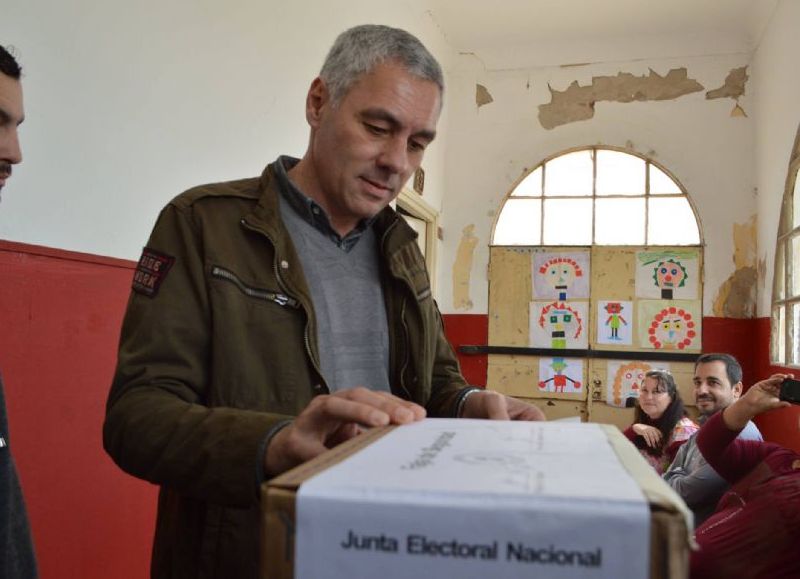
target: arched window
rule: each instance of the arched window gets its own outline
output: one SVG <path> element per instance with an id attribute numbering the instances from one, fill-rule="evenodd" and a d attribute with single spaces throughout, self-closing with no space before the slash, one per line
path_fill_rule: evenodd
<path id="1" fill-rule="evenodd" d="M 773 363 L 800 367 L 800 128 L 799 128 L 789 168 L 783 200 L 776 247 L 772 302 L 771 345 L 771 359 Z"/>
<path id="2" fill-rule="evenodd" d="M 546 160 L 527 174 L 514 188 L 506 200 L 496 221 L 492 241 L 492 245 L 579 245 L 700 245 L 700 235 L 697 219 L 684 189 L 666 170 L 650 159 L 614 148 L 595 146 L 562 153 Z"/>
<path id="3" fill-rule="evenodd" d="M 685 190 L 669 172 L 649 158 L 611 147 L 593 146 L 563 152 L 546 159 L 522 178 L 504 200 L 494 225 L 488 271 L 489 308 L 487 386 L 505 394 L 535 401 L 550 419 L 578 415 L 583 420 L 615 424 L 623 428 L 630 425 L 644 370 L 663 369 L 674 375 L 686 404 L 694 407 L 691 391 L 694 358 L 702 349 L 702 249 L 699 223 Z"/>

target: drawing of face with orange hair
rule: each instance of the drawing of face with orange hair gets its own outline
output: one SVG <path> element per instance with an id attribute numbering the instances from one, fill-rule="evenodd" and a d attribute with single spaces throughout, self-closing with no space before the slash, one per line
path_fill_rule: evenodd
<path id="1" fill-rule="evenodd" d="M 673 306 L 661 310 L 654 318 L 648 330 L 649 340 L 653 347 L 659 349 L 683 349 L 690 345 L 696 336 L 695 323 L 690 312 Z"/>
<path id="2" fill-rule="evenodd" d="M 612 394 L 613 404 L 617 406 L 624 406 L 624 401 L 630 398 L 638 398 L 640 387 L 645 377 L 645 374 L 652 369 L 651 365 L 645 362 L 634 361 L 620 366 L 614 377 L 612 388 Z"/>
<path id="3" fill-rule="evenodd" d="M 549 332 L 552 340 L 552 348 L 558 348 L 563 349 L 567 347 L 567 338 L 577 338 L 580 334 L 582 330 L 582 322 L 579 312 L 568 306 L 564 303 L 554 302 L 544 307 L 541 311 L 539 322 L 540 327 Z"/>
<path id="4" fill-rule="evenodd" d="M 574 259 L 567 257 L 558 257 L 550 259 L 539 268 L 539 272 L 550 285 L 555 288 L 558 294 L 558 300 L 562 301 L 567 299 L 567 291 L 573 283 L 577 277 L 581 277 L 583 272 L 579 264 Z"/>

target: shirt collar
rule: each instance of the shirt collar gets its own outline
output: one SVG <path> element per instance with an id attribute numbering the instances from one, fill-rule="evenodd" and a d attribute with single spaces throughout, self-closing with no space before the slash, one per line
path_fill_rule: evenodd
<path id="1" fill-rule="evenodd" d="M 304 194 L 289 178 L 288 173 L 300 160 L 289 156 L 280 156 L 272 165 L 281 196 L 300 217 L 327 237 L 341 249 L 348 252 L 358 243 L 364 232 L 374 223 L 375 217 L 368 219 L 362 219 L 354 229 L 344 236 L 340 236 L 332 227 L 328 216 L 324 209 L 312 199 Z"/>

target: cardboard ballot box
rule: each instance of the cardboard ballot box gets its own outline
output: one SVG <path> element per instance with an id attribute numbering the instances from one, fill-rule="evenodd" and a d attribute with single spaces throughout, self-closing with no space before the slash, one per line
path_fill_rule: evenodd
<path id="1" fill-rule="evenodd" d="M 555 578 L 685 579 L 688 572 L 690 512 L 615 426 L 559 422 L 545 423 L 431 419 L 409 425 L 374 429 L 262 485 L 262 579 L 377 578 L 381 579 L 445 577 L 502 579 L 520 577 Z"/>

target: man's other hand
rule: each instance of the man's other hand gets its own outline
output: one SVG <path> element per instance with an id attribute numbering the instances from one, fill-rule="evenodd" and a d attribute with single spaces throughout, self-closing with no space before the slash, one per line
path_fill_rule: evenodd
<path id="1" fill-rule="evenodd" d="M 740 430 L 745 427 L 747 423 L 761 413 L 778 408 L 788 407 L 791 403 L 779 400 L 780 386 L 784 379 L 793 377 L 793 374 L 773 374 L 772 376 L 751 386 L 744 395 L 723 411 L 723 420 L 728 428 L 732 430 Z"/>
<path id="2" fill-rule="evenodd" d="M 424 419 L 426 412 L 423 407 L 385 392 L 377 392 L 361 387 L 315 397 L 293 422 L 278 432 L 269 443 L 265 457 L 265 468 L 268 476 L 274 476 L 311 459 L 342 442 L 355 436 L 366 428 L 391 424 L 405 424 Z"/>
<path id="3" fill-rule="evenodd" d="M 461 414 L 461 418 L 471 418 L 505 420 L 541 421 L 547 420 L 544 413 L 537 407 L 491 390 L 474 391 L 466 400 Z"/>

